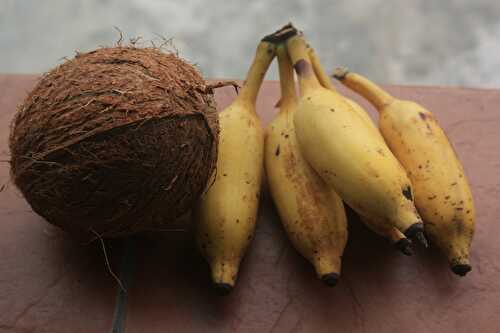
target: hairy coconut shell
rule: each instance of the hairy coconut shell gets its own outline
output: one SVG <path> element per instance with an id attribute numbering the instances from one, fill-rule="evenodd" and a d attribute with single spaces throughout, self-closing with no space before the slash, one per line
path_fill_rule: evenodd
<path id="1" fill-rule="evenodd" d="M 145 230 L 153 230 L 186 212 L 202 193 L 215 166 L 218 137 L 218 122 L 212 92 L 196 69 L 175 55 L 152 48 L 115 47 L 99 49 L 88 53 L 80 54 L 44 75 L 20 107 L 11 127 L 10 141 L 12 178 L 34 210 L 48 221 L 79 236 L 93 234 L 110 237 L 126 235 Z"/>

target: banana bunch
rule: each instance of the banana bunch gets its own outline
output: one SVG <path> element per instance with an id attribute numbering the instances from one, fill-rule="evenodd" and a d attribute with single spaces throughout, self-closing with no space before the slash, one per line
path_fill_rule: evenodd
<path id="1" fill-rule="evenodd" d="M 260 120 L 255 111 L 257 95 L 267 70 L 275 55 L 275 45 L 263 40 L 258 46 L 255 57 L 247 75 L 246 81 L 236 99 L 224 110 L 219 114 L 220 134 L 216 168 L 208 187 L 194 210 L 195 225 L 197 242 L 202 254 L 210 264 L 213 284 L 223 294 L 230 292 L 235 285 L 240 265 L 255 230 L 263 172 L 264 132 Z"/>
<path id="2" fill-rule="evenodd" d="M 446 135 L 431 112 L 415 102 L 396 99 L 381 88 L 361 75 L 350 72 L 342 68 L 335 70 L 334 76 L 344 84 L 368 100 L 379 112 L 379 123 L 380 131 L 391 150 L 405 168 L 414 187 L 415 202 L 418 210 L 425 222 L 425 231 L 431 240 L 446 256 L 454 273 L 463 276 L 470 271 L 469 254 L 474 231 L 475 219 L 475 213 L 472 195 L 462 166 Z"/>
<path id="3" fill-rule="evenodd" d="M 234 288 L 240 265 L 255 231 L 261 186 L 265 170 L 270 191 L 286 233 L 297 251 L 313 265 L 319 279 L 329 286 L 336 285 L 341 273 L 342 256 L 347 242 L 348 232 L 344 202 L 354 210 L 368 228 L 388 240 L 405 255 L 412 255 L 412 239 L 427 248 L 426 234 L 447 257 L 453 272 L 462 276 L 471 270 L 469 253 L 474 230 L 474 207 L 471 192 L 462 167 L 444 132 L 430 112 L 414 102 L 398 100 L 362 76 L 339 68 L 334 75 L 341 82 L 367 99 L 379 112 L 380 131 L 363 107 L 337 92 L 322 66 L 317 55 L 290 23 L 276 32 L 263 38 L 259 45 L 241 91 L 232 104 L 219 114 L 220 136 L 216 169 L 206 190 L 194 210 L 196 237 L 201 252 L 210 265 L 213 283 L 220 292 L 227 293 Z M 264 131 L 256 112 L 257 95 L 265 75 L 275 55 L 278 59 L 281 93 L 280 110 Z M 297 96 L 293 70 L 298 76 L 299 92 Z"/>

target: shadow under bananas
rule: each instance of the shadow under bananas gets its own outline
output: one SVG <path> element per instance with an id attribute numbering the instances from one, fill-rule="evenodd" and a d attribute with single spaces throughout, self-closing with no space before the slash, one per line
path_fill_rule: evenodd
<path id="1" fill-rule="evenodd" d="M 127 315 L 127 329 L 141 328 L 140 323 L 151 322 L 161 327 L 166 324 L 173 331 L 180 331 L 190 325 L 194 330 L 203 327 L 221 332 L 250 329 L 261 331 L 291 331 L 298 328 L 311 331 L 323 331 L 318 323 L 335 322 L 346 327 L 335 327 L 341 331 L 350 331 L 353 327 L 362 328 L 376 318 L 383 318 L 389 309 L 398 309 L 406 304 L 409 295 L 415 295 L 415 290 L 420 290 L 423 298 L 451 298 L 462 288 L 457 288 L 445 262 L 436 251 L 417 248 L 413 257 L 404 256 L 385 240 L 365 227 L 353 211 L 347 207 L 349 226 L 349 240 L 344 253 L 341 277 L 336 287 L 328 288 L 317 277 L 312 266 L 293 249 L 284 231 L 265 184 L 259 211 L 259 219 L 254 239 L 241 266 L 237 284 L 232 293 L 223 297 L 216 293 L 211 284 L 209 267 L 198 251 L 191 226 L 185 223 L 181 228 L 136 238 L 136 260 L 133 284 L 128 290 Z M 421 302 L 415 309 L 425 309 L 425 302 Z"/>

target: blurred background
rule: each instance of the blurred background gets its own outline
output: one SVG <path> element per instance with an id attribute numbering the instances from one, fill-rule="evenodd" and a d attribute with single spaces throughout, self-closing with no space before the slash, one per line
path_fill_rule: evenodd
<path id="1" fill-rule="evenodd" d="M 112 45 L 120 38 L 113 26 L 119 27 L 127 38 L 140 36 L 145 40 L 159 40 L 159 36 L 173 39 L 180 55 L 197 64 L 207 78 L 244 78 L 259 39 L 291 20 L 300 29 L 304 30 L 307 38 L 319 54 L 326 68 L 342 65 L 360 72 L 381 83 L 491 87 L 500 88 L 500 1 L 484 0 L 450 0 L 446 1 L 426 0 L 401 1 L 397 0 L 322 0 L 318 1 L 298 0 L 211 1 L 195 0 L 172 1 L 158 0 L 0 0 L 0 73 L 37 73 L 46 71 L 60 62 L 63 57 L 73 57 L 75 50 L 86 51 L 105 45 Z M 277 79 L 276 65 L 267 78 Z"/>

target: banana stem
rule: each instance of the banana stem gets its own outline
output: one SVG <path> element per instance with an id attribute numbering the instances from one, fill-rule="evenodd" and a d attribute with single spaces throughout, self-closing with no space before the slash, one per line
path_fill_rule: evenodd
<path id="1" fill-rule="evenodd" d="M 287 40 L 287 45 L 288 51 L 294 67 L 299 79 L 299 81 L 301 96 L 312 90 L 322 88 L 315 74 L 309 59 L 307 48 L 304 39 L 300 36 L 295 36 Z"/>
<path id="2" fill-rule="evenodd" d="M 323 87 L 333 91 L 336 91 L 336 89 L 332 83 L 330 78 L 322 66 L 318 56 L 317 55 L 315 51 L 312 47 L 308 48 L 309 59 L 312 64 L 313 69 L 320 83 Z"/>
<path id="3" fill-rule="evenodd" d="M 275 47 L 273 44 L 266 41 L 261 41 L 258 46 L 254 60 L 247 74 L 245 82 L 238 95 L 237 100 L 244 103 L 255 105 L 258 93 L 268 68 L 272 61 L 275 55 Z"/>
<path id="4" fill-rule="evenodd" d="M 279 68 L 279 72 L 281 93 L 281 110 L 289 110 L 289 108 L 284 107 L 288 104 L 295 104 L 297 99 L 295 88 L 294 76 L 292 64 L 291 64 L 287 50 L 284 44 L 282 44 L 277 46 L 277 56 Z"/>
<path id="5" fill-rule="evenodd" d="M 208 84 L 206 87 L 206 91 L 213 94 L 213 90 L 215 89 L 224 87 L 229 86 L 234 86 L 232 87 L 236 90 L 235 91 L 237 95 L 239 93 L 239 89 L 240 87 L 236 81 L 231 81 L 233 80 L 229 81 L 221 81 L 214 83 Z"/>
<path id="6" fill-rule="evenodd" d="M 337 68 L 334 72 L 333 76 L 340 81 L 345 85 L 368 100 L 371 104 L 372 103 L 379 112 L 385 107 L 393 102 L 395 98 L 385 91 L 382 88 L 366 78 L 358 74 L 350 72 L 345 68 Z"/>

